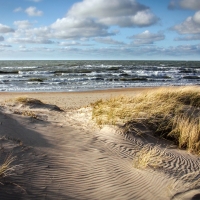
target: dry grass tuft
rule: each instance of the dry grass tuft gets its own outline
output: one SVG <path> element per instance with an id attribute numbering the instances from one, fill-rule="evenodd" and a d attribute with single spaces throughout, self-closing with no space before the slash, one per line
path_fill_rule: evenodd
<path id="1" fill-rule="evenodd" d="M 15 99 L 16 102 L 24 104 L 39 104 L 40 105 L 44 103 L 40 101 L 40 100 L 32 98 L 24 97 L 19 97 Z"/>
<path id="2" fill-rule="evenodd" d="M 133 164 L 135 168 L 141 169 L 149 167 L 152 168 L 156 169 L 161 168 L 163 167 L 164 163 L 170 159 L 170 157 L 166 155 L 165 150 L 160 151 L 159 147 L 156 146 L 152 148 L 153 147 L 149 147 L 149 145 L 145 145 L 138 153 L 135 160 L 134 160 Z"/>
<path id="3" fill-rule="evenodd" d="M 189 117 L 182 115 L 184 116 L 179 116 L 173 119 L 173 126 L 172 131 L 168 134 L 171 136 L 175 138 L 178 142 L 179 148 L 187 148 L 192 152 L 196 151 L 200 153 L 200 118 L 198 117 L 192 117 L 194 116 Z"/>
<path id="4" fill-rule="evenodd" d="M 132 132 L 137 132 L 142 135 L 143 130 L 138 130 L 134 124 L 139 123 L 146 127 L 153 132 L 155 136 L 163 137 L 172 140 L 182 148 L 200 154 L 200 87 L 189 86 L 187 87 L 171 87 L 167 88 L 155 89 L 151 91 L 143 93 L 137 96 L 130 97 L 122 96 L 105 100 L 100 100 L 92 104 L 93 110 L 93 118 L 99 125 L 110 124 L 125 123 L 125 133 L 127 129 L 130 133 L 130 127 L 132 127 Z"/>
<path id="5" fill-rule="evenodd" d="M 14 114 L 16 114 L 26 116 L 31 117 L 35 119 L 38 119 L 38 116 L 35 112 L 27 110 L 22 111 L 16 110 L 15 109 Z"/>
<path id="6" fill-rule="evenodd" d="M 12 175 L 13 172 L 15 171 L 16 167 L 15 165 L 13 166 L 10 165 L 16 160 L 16 157 L 13 157 L 12 154 L 9 154 L 5 159 L 3 163 L 0 167 L 0 178 L 2 178 Z"/>

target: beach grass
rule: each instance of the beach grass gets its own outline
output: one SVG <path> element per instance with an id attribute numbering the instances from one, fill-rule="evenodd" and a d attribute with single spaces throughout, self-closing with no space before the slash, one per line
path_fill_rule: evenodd
<path id="1" fill-rule="evenodd" d="M 133 165 L 136 168 L 141 169 L 149 167 L 152 168 L 156 169 L 164 167 L 163 166 L 164 162 L 169 160 L 170 158 L 165 152 L 165 150 L 160 150 L 159 146 L 150 147 L 149 145 L 144 145 L 137 154 L 134 160 Z"/>
<path id="2" fill-rule="evenodd" d="M 16 166 L 14 164 L 12 167 L 12 163 L 16 160 L 16 157 L 12 156 L 12 154 L 7 154 L 9 155 L 5 158 L 4 162 L 0 165 L 0 178 L 2 178 L 12 175 L 13 171 L 15 171 Z"/>
<path id="3" fill-rule="evenodd" d="M 136 132 L 141 135 L 146 131 L 138 128 L 137 124 L 142 124 L 142 126 L 151 131 L 154 136 L 161 137 L 171 140 L 181 148 L 200 154 L 200 87 L 196 86 L 188 86 L 186 87 L 174 87 L 154 89 L 131 97 L 125 96 L 121 96 L 104 100 L 100 100 L 92 104 L 93 109 L 92 114 L 93 118 L 98 125 L 124 123 L 124 133 Z"/>
<path id="4" fill-rule="evenodd" d="M 40 105 L 44 103 L 39 100 L 34 98 L 30 98 L 25 96 L 21 96 L 19 98 L 18 96 L 15 100 L 15 102 L 16 102 L 24 104 L 39 104 Z"/>

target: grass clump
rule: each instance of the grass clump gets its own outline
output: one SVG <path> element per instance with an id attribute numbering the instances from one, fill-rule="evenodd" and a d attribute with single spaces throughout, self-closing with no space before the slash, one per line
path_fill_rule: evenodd
<path id="1" fill-rule="evenodd" d="M 100 100 L 92 104 L 93 110 L 93 118 L 99 125 L 108 124 L 115 124 L 123 122 L 125 128 L 125 132 L 128 130 L 130 133 L 131 129 L 134 133 L 135 124 L 139 123 L 153 132 L 154 136 L 163 137 L 169 139 L 173 141 L 181 148 L 200 154 L 200 87 L 190 86 L 192 87 L 173 87 L 157 89 L 152 90 L 141 94 L 136 96 L 130 97 L 122 96 L 109 99 L 105 100 Z"/>
<path id="2" fill-rule="evenodd" d="M 3 178 L 9 176 L 14 172 L 12 171 L 15 171 L 16 166 L 11 166 L 11 164 L 15 161 L 16 157 L 13 157 L 12 154 L 9 154 L 5 159 L 2 165 L 0 165 L 0 178 Z"/>
<path id="3" fill-rule="evenodd" d="M 19 97 L 15 99 L 15 103 L 16 102 L 24 104 L 39 104 L 40 105 L 44 103 L 40 101 L 40 100 L 32 98 L 24 97 Z"/>
<path id="4" fill-rule="evenodd" d="M 165 150 L 160 150 L 157 146 L 153 147 L 148 147 L 150 146 L 146 145 L 138 152 L 138 154 L 136 158 L 133 163 L 134 167 L 140 169 L 146 168 L 148 167 L 156 169 L 164 167 L 163 166 L 164 162 L 169 160 L 170 159 L 169 156 L 166 155 Z"/>
<path id="5" fill-rule="evenodd" d="M 35 112 L 26 110 L 23 111 L 15 110 L 14 113 L 15 114 L 26 116 L 36 119 L 38 119 L 38 116 Z"/>

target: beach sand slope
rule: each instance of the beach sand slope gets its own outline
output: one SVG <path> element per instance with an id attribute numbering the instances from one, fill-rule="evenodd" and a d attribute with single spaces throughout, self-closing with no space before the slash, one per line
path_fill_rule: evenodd
<path id="1" fill-rule="evenodd" d="M 1 155 L 0 159 L 1 163 L 10 153 L 17 158 L 11 165 L 15 166 L 15 171 L 7 177 L 0 179 L 0 199 L 70 199 L 76 200 L 81 199 L 121 199 L 163 199 L 198 199 L 200 194 L 199 185 L 200 160 L 198 157 L 185 152 L 177 150 L 174 146 L 169 148 L 158 146 L 159 140 L 149 143 L 148 140 L 138 136 L 130 135 L 124 135 L 117 127 L 111 126 L 98 127 L 92 120 L 90 106 L 86 107 L 89 103 L 99 99 L 121 94 L 137 94 L 138 91 L 123 91 L 113 92 L 106 92 L 67 94 L 63 93 L 45 94 L 39 93 L 33 94 L 26 94 L 27 97 L 42 100 L 42 104 L 33 103 L 24 105 L 23 103 L 13 101 L 15 97 L 21 96 L 21 94 L 3 94 L 1 99 L 0 120 L 0 149 Z M 158 155 L 164 149 L 168 158 L 158 167 L 141 169 L 134 166 L 134 161 L 137 157 L 139 151 L 148 144 L 150 146 L 157 145 Z"/>

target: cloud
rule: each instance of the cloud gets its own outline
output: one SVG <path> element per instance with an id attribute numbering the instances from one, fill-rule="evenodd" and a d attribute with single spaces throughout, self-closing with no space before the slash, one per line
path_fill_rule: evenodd
<path id="1" fill-rule="evenodd" d="M 14 8 L 14 12 L 20 12 L 24 10 L 20 7 L 19 7 L 15 9 Z"/>
<path id="2" fill-rule="evenodd" d="M 30 7 L 26 9 L 25 12 L 30 16 L 42 16 L 43 14 L 43 12 L 36 9 L 38 8 L 35 7 Z"/>
<path id="3" fill-rule="evenodd" d="M 72 41 L 68 42 L 60 42 L 59 45 L 62 46 L 94 46 L 91 44 L 85 44 L 75 41 Z"/>
<path id="4" fill-rule="evenodd" d="M 177 55 L 180 58 L 184 58 L 186 59 L 192 56 L 198 56 L 200 52 L 200 44 L 196 44 L 198 45 L 180 45 L 175 47 L 171 47 L 171 46 L 166 48 L 155 46 L 145 46 L 135 47 L 127 45 L 127 46 L 120 47 L 114 48 L 115 47 L 93 48 L 88 48 L 84 49 L 78 48 L 67 47 L 60 49 L 58 49 L 58 51 L 72 53 L 77 53 L 75 54 L 98 56 L 101 58 L 107 58 L 112 59 L 116 58 L 116 56 L 120 59 L 128 59 L 133 58 L 138 59 L 143 59 L 144 56 L 151 58 L 158 58 L 161 56 L 163 56 L 177 59 Z"/>
<path id="5" fill-rule="evenodd" d="M 59 19 L 50 26 L 52 30 L 51 34 L 55 37 L 61 39 L 78 38 L 101 37 L 105 37 L 118 34 L 115 31 L 109 31 L 110 26 L 115 25 L 122 27 L 140 27 L 149 26 L 156 23 L 159 19 L 150 11 L 149 7 L 148 7 L 139 3 L 135 0 L 114 0 L 110 1 L 104 0 L 84 0 L 81 2 L 75 3 L 68 12 L 64 18 Z"/>
<path id="6" fill-rule="evenodd" d="M 14 29 L 13 29 L 8 26 L 1 24 L 0 25 L 0 33 L 7 33 L 14 32 Z"/>
<path id="7" fill-rule="evenodd" d="M 196 10 L 200 10 L 200 1 L 198 0 L 171 0 L 168 7 L 170 9 L 178 9 L 176 8 L 183 9 Z"/>
<path id="8" fill-rule="evenodd" d="M 14 25 L 18 27 L 18 29 L 26 29 L 32 27 L 33 24 L 31 23 L 27 20 L 22 20 L 24 21 L 14 21 Z"/>
<path id="9" fill-rule="evenodd" d="M 44 47 L 35 47 L 31 48 L 32 51 L 39 52 L 43 51 L 46 52 L 54 52 L 55 50 L 56 49 L 49 48 L 42 46 Z"/>
<path id="10" fill-rule="evenodd" d="M 33 37 L 37 36 L 36 37 L 44 38 L 48 39 L 46 38 L 52 38 L 53 36 L 51 33 L 51 28 L 46 26 L 43 27 L 30 29 L 25 30 L 25 35 L 28 37 L 32 36 Z"/>
<path id="11" fill-rule="evenodd" d="M 99 22 L 102 22 L 103 24 L 112 25 L 117 25 L 121 27 L 142 27 L 149 26 L 155 24 L 158 20 L 159 19 L 154 16 L 149 9 L 146 10 L 137 12 L 135 15 L 131 16 L 124 16 L 120 17 L 116 16 L 117 17 L 111 17 L 99 19 Z"/>
<path id="12" fill-rule="evenodd" d="M 9 47 L 13 47 L 10 45 L 4 44 L 0 44 L 0 48 Z"/>
<path id="13" fill-rule="evenodd" d="M 0 36 L 0 41 L 4 41 L 4 37 L 2 36 Z"/>
<path id="14" fill-rule="evenodd" d="M 68 13 L 68 15 L 74 16 L 74 15 L 78 14 L 78 16 L 102 18 L 107 17 L 125 16 L 130 15 L 134 15 L 139 11 L 148 9 L 149 8 L 145 6 L 138 3 L 134 0 L 123 0 L 125 1 L 117 0 L 108 1 L 104 0 L 83 0 L 82 2 L 76 3 L 74 4 Z"/>
<path id="15" fill-rule="evenodd" d="M 194 34 L 196 35 L 191 35 L 183 37 L 177 37 L 173 40 L 176 41 L 187 41 L 196 40 L 200 40 L 200 34 Z"/>
<path id="16" fill-rule="evenodd" d="M 79 18 L 67 17 L 65 18 L 59 19 L 54 23 L 51 25 L 51 29 L 52 27 L 54 33 L 53 33 L 56 38 L 68 39 L 69 38 L 77 38 L 84 37 L 89 38 L 87 37 L 104 36 L 112 35 L 115 33 L 108 33 L 108 27 L 100 23 L 95 22 L 93 19 L 85 18 Z"/>
<path id="17" fill-rule="evenodd" d="M 81 2 L 75 3 L 72 7 L 67 14 L 67 17 L 70 16 L 81 18 L 89 18 L 96 19 L 96 21 L 106 25 L 117 25 L 121 27 L 126 27 L 145 26 L 149 26 L 156 23 L 159 19 L 152 13 L 148 7 L 139 3 L 135 0 L 114 0 L 110 1 L 104 0 L 84 0 Z"/>
<path id="18" fill-rule="evenodd" d="M 181 34 L 199 34 L 200 32 L 200 11 L 198 11 L 193 15 L 195 16 L 192 16 L 188 17 L 185 21 L 180 24 L 176 25 L 173 28 L 172 26 L 172 30 L 174 30 Z"/>
<path id="19" fill-rule="evenodd" d="M 50 40 L 42 38 L 32 38 L 26 37 L 28 38 L 11 38 L 7 39 L 7 42 L 11 43 L 26 44 L 24 43 L 35 44 L 53 44 L 54 42 Z"/>
<path id="20" fill-rule="evenodd" d="M 130 39 L 134 39 L 133 43 L 138 45 L 147 44 L 154 44 L 154 42 L 164 40 L 165 38 L 164 34 L 160 33 L 151 33 L 151 32 L 147 30 L 139 34 L 134 35 L 128 38 Z"/>
<path id="21" fill-rule="evenodd" d="M 53 36 L 51 34 L 51 29 L 48 27 L 33 28 L 29 28 L 32 24 L 28 21 L 24 20 L 26 21 L 15 21 L 14 25 L 18 26 L 18 29 L 13 33 L 11 37 L 7 39 L 8 42 L 13 43 L 19 43 L 26 44 L 24 43 L 37 44 L 52 44 L 55 42 L 49 39 L 53 38 Z"/>
<path id="22" fill-rule="evenodd" d="M 123 45 L 126 43 L 118 41 L 113 39 L 110 37 L 106 37 L 104 38 L 95 38 L 94 41 L 101 43 L 113 45 Z"/>

